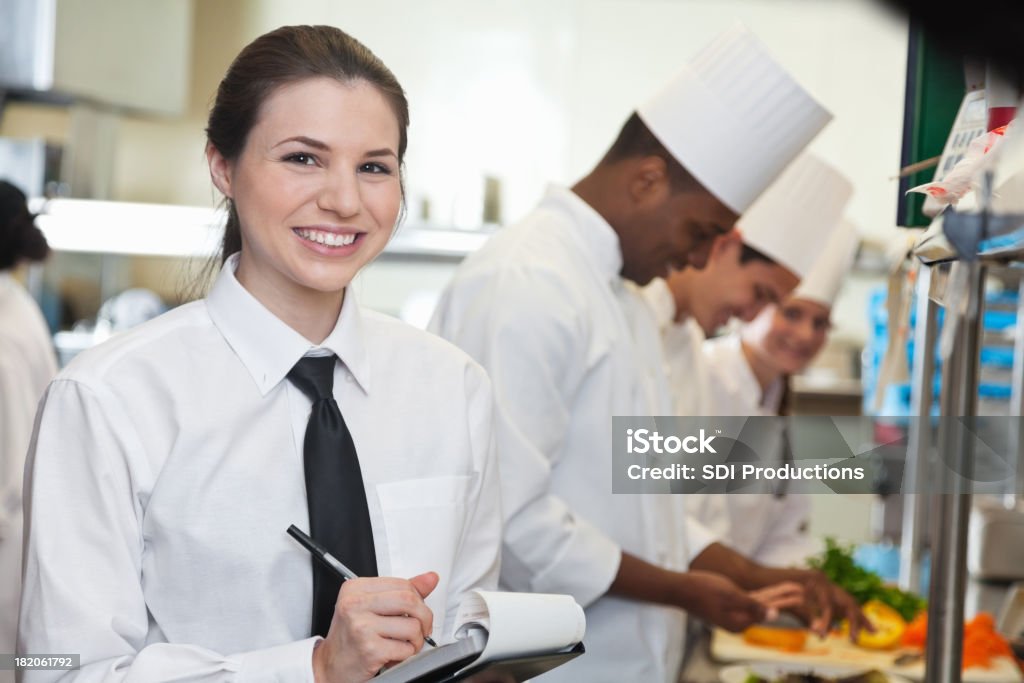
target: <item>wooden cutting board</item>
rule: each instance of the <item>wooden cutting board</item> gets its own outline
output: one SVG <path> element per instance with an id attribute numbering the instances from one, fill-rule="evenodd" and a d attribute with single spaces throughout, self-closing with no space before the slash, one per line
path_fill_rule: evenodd
<path id="1" fill-rule="evenodd" d="M 846 638 L 832 635 L 822 641 L 811 635 L 808 639 L 805 650 L 801 652 L 787 652 L 772 648 L 755 646 L 745 642 L 741 635 L 715 629 L 712 636 L 711 652 L 714 659 L 725 662 L 746 662 L 759 661 L 815 664 L 848 665 L 875 669 L 919 681 L 924 680 L 925 668 L 924 662 L 920 661 L 910 666 L 897 667 L 893 664 L 895 657 L 905 651 L 874 651 L 857 647 Z M 972 667 L 965 670 L 963 676 L 964 683 L 1020 683 L 1024 678 L 1014 661 L 1006 657 L 993 659 L 993 668 Z"/>

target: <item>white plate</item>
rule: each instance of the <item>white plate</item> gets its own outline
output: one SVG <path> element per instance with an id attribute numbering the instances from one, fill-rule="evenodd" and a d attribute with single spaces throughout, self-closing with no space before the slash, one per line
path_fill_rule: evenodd
<path id="1" fill-rule="evenodd" d="M 851 676 L 868 672 L 871 668 L 839 665 L 827 665 L 803 663 L 774 662 L 770 663 L 752 663 L 727 666 L 718 672 L 721 683 L 744 683 L 749 675 L 753 674 L 768 680 L 791 673 L 813 674 L 825 677 Z M 907 679 L 887 673 L 889 683 L 909 683 Z"/>

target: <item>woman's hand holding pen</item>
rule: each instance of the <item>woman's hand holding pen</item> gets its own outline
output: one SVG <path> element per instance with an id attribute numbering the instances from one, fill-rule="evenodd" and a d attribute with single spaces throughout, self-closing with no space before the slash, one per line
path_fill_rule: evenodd
<path id="1" fill-rule="evenodd" d="M 400 662 L 418 652 L 424 646 L 424 638 L 433 630 L 433 614 L 423 601 L 437 586 L 439 578 L 436 573 L 428 572 L 407 580 L 396 578 L 358 578 L 345 581 L 340 590 L 331 625 L 326 638 L 317 644 L 313 654 L 313 669 L 316 683 L 345 683 L 366 681 L 374 677 L 381 668 Z"/>

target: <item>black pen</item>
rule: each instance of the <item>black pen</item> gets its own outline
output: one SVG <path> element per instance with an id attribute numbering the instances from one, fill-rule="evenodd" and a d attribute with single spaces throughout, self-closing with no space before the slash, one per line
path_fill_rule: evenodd
<path id="1" fill-rule="evenodd" d="M 290 525 L 287 532 L 309 551 L 313 556 L 332 571 L 343 581 L 358 578 L 357 575 L 331 554 L 322 546 L 294 525 Z M 433 647 L 438 647 L 434 640 L 428 636 L 423 639 Z"/>

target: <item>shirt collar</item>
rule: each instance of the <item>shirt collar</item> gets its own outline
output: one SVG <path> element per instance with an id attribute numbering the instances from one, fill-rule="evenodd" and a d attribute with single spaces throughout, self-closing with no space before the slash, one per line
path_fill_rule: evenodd
<path id="1" fill-rule="evenodd" d="M 591 206 L 569 188 L 553 185 L 549 185 L 541 205 L 568 213 L 573 219 L 571 223 L 573 231 L 587 258 L 609 282 L 614 284 L 620 282 L 623 263 L 620 241 L 617 234 L 610 224 Z"/>
<path id="2" fill-rule="evenodd" d="M 760 405 L 774 414 L 778 414 L 781 407 L 782 399 L 786 384 L 786 380 L 780 377 L 774 381 L 764 393 Z"/>
<path id="3" fill-rule="evenodd" d="M 658 277 L 639 290 L 651 309 L 660 328 L 664 328 L 676 323 L 676 300 L 665 279 Z M 685 317 L 680 324 L 686 321 Z"/>
<path id="4" fill-rule="evenodd" d="M 370 375 L 363 327 L 359 308 L 352 293 L 347 291 L 341 312 L 333 330 L 320 346 L 315 345 L 278 318 L 241 285 L 235 277 L 238 254 L 233 254 L 225 263 L 206 301 L 210 318 L 251 375 L 261 394 L 265 395 L 282 380 L 301 357 L 325 348 L 337 355 L 364 392 L 368 392 Z"/>
<path id="5" fill-rule="evenodd" d="M 757 390 L 757 406 L 775 413 L 778 410 L 784 384 L 783 379 L 776 379 L 764 392 L 760 388 L 760 382 L 753 370 L 743 348 L 741 336 L 737 334 L 732 334 L 723 342 L 738 356 L 737 371 L 741 376 L 741 386 L 754 386 Z"/>

